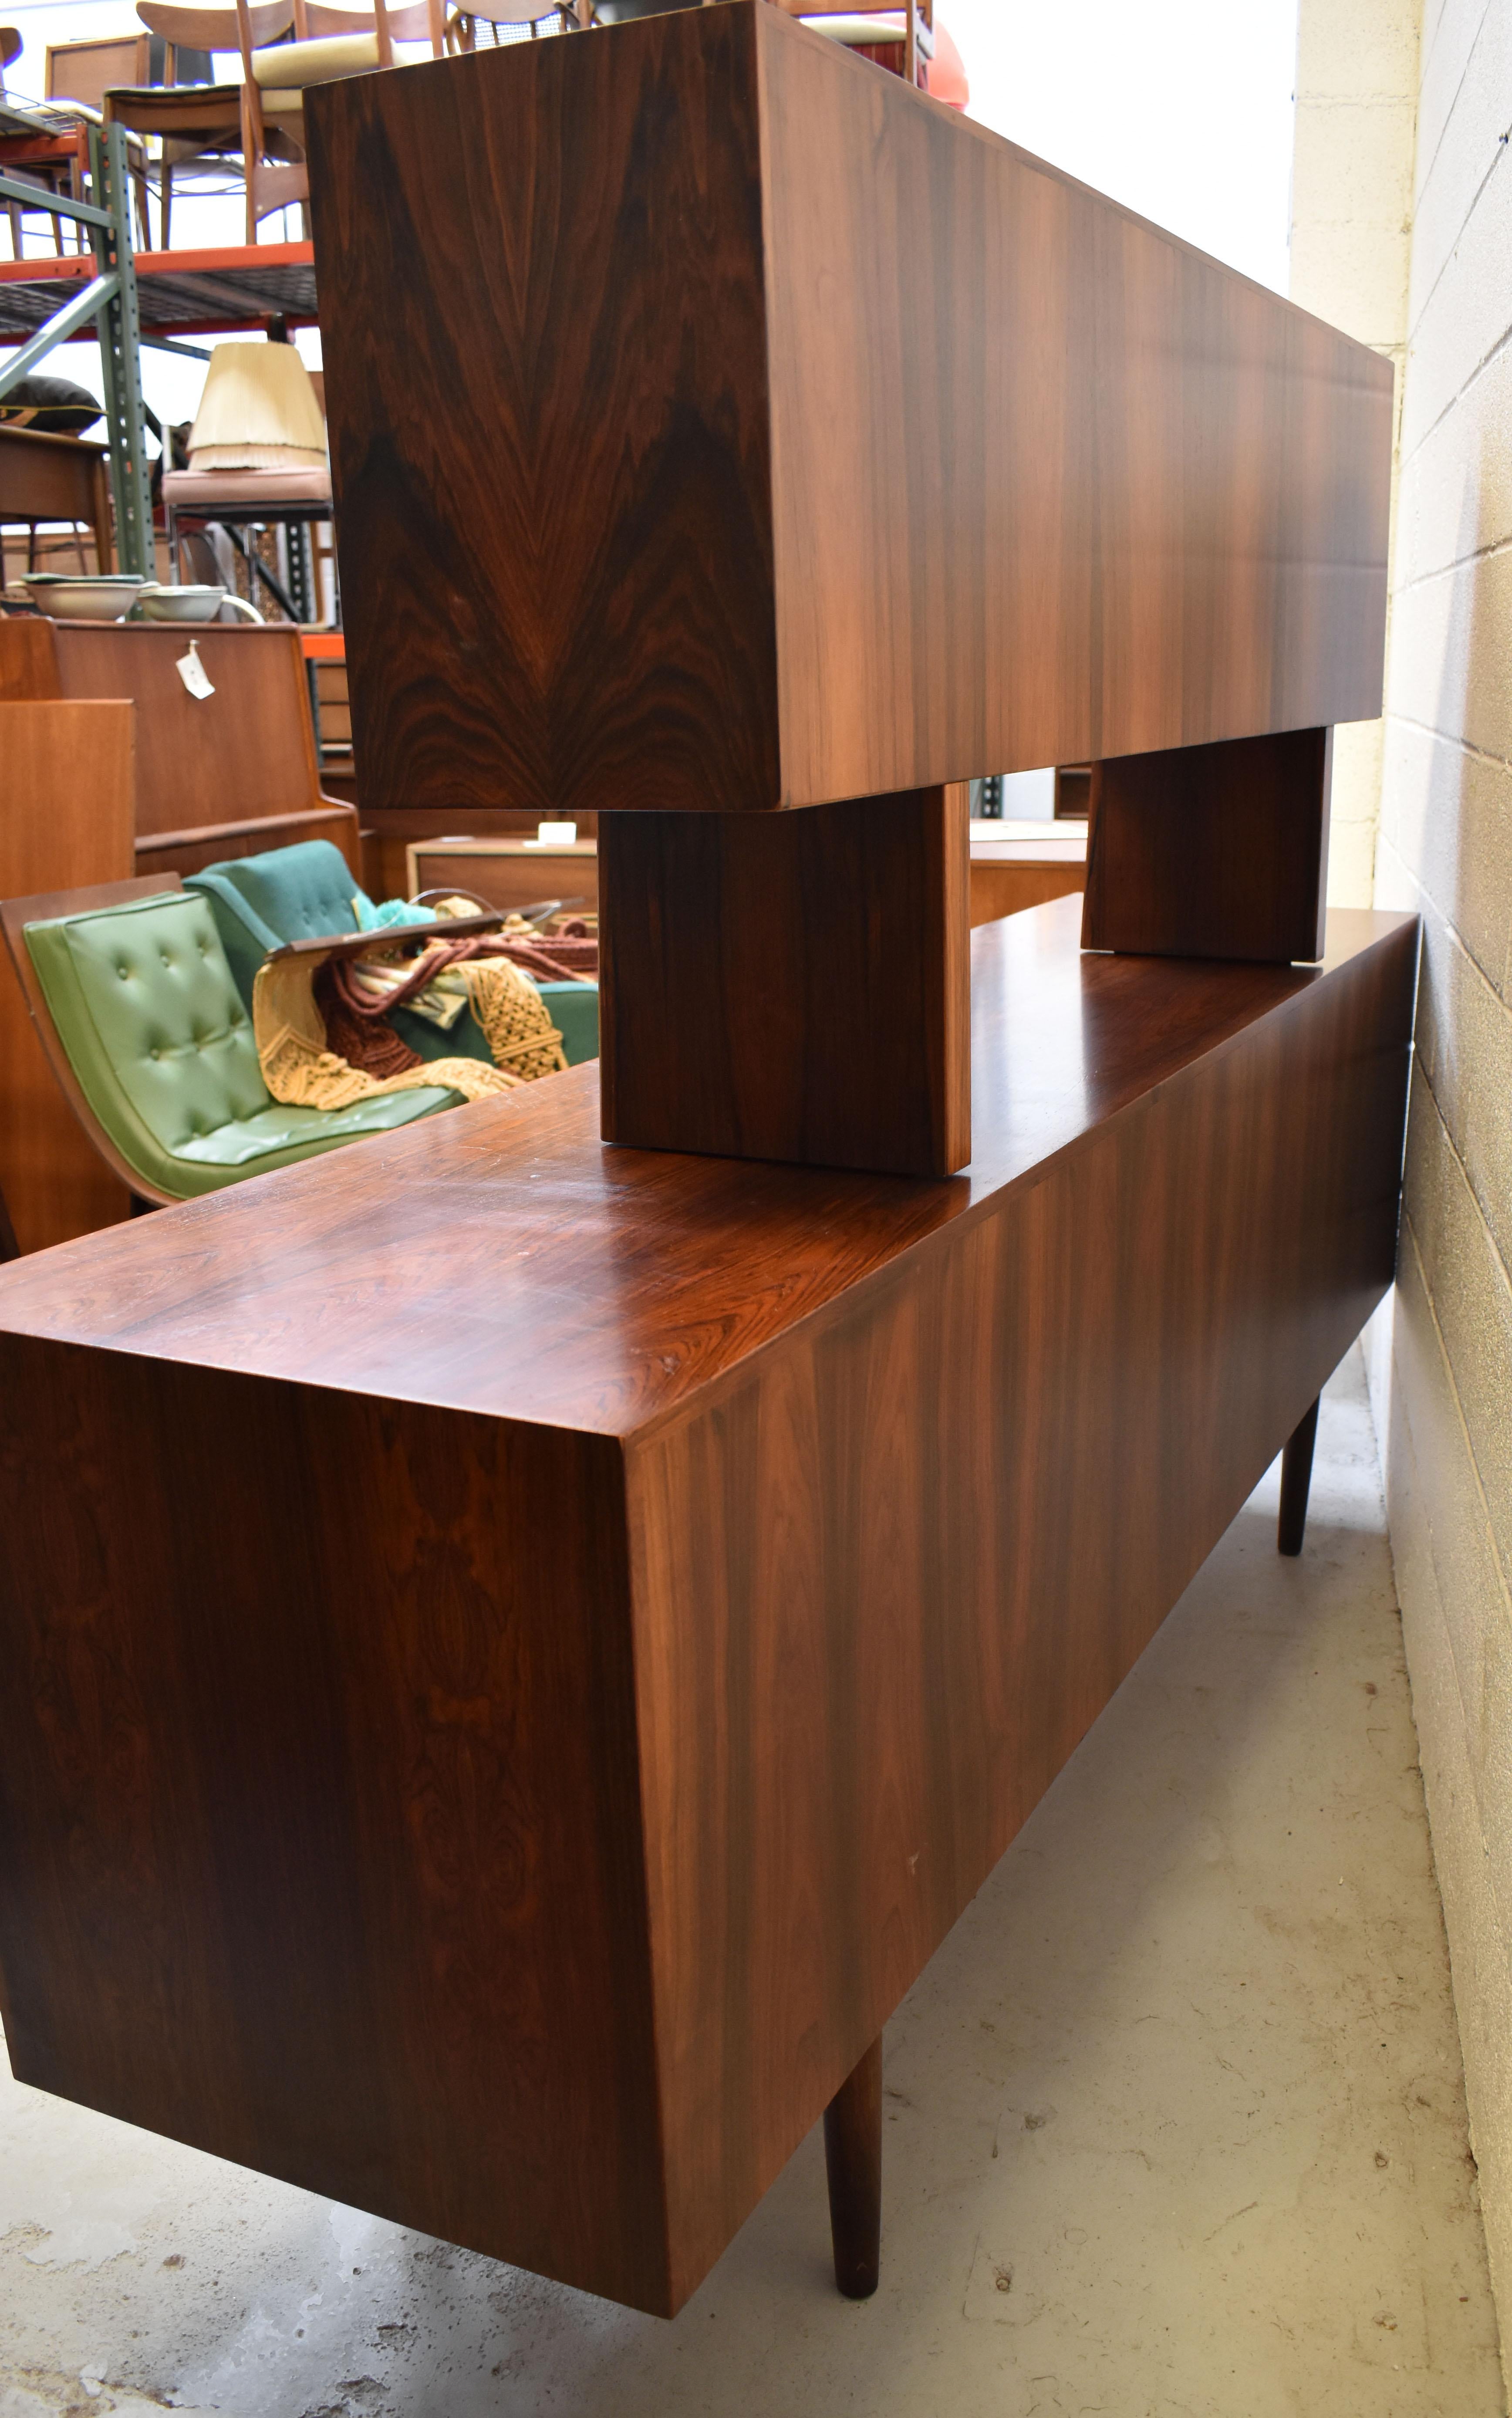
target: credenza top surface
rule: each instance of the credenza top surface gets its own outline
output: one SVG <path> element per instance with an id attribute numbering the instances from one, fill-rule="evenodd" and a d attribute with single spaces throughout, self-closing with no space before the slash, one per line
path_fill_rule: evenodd
<path id="1" fill-rule="evenodd" d="M 981 926 L 972 936 L 973 1162 L 962 1175 L 937 1182 L 618 1149 L 598 1140 L 598 1079 L 592 1063 L 499 1100 L 484 1101 L 41 1253 L 0 1270 L 0 1329 L 603 1434 L 627 1435 L 683 1407 L 740 1361 L 998 1194 L 1411 919 L 1357 910 L 1330 915 L 1327 956 L 1320 969 L 1082 955 L 1077 896 Z"/>

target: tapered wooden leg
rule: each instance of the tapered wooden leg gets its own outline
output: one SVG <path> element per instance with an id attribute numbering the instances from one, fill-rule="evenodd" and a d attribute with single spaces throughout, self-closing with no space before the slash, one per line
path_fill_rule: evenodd
<path id="1" fill-rule="evenodd" d="M 1303 1545 L 1320 1402 L 1315 1400 L 1283 1449 L 1277 1543 L 1279 1553 L 1293 1556 L 1300 1554 Z"/>
<path id="2" fill-rule="evenodd" d="M 824 2129 L 835 2278 L 839 2292 L 858 2301 L 875 2294 L 878 2283 L 881 2199 L 881 2035 L 872 2043 L 825 2111 Z"/>

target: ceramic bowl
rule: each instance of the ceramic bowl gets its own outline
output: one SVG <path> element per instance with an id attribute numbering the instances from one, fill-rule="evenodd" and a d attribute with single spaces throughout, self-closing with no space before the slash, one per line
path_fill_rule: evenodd
<path id="1" fill-rule="evenodd" d="M 38 609 L 53 619 L 68 620 L 115 621 L 122 618 L 133 603 L 136 594 L 146 583 L 137 574 L 116 574 L 92 577 L 45 574 L 23 574 L 23 581 Z"/>
<path id="2" fill-rule="evenodd" d="M 155 622 L 207 622 L 216 620 L 227 591 L 221 585 L 160 585 L 153 583 L 144 587 L 138 599 L 143 620 Z"/>
<path id="3" fill-rule="evenodd" d="M 156 622 L 205 624 L 218 620 L 223 605 L 229 604 L 237 616 L 259 623 L 263 618 L 243 600 L 231 595 L 224 587 L 217 585 L 161 585 L 151 582 L 140 590 L 138 601 L 142 620 Z"/>

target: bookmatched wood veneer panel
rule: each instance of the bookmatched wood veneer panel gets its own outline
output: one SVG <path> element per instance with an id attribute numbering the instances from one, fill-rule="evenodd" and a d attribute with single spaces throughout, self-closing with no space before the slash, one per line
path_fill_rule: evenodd
<path id="1" fill-rule="evenodd" d="M 1380 711 L 1392 402 L 1391 365 L 1336 331 L 757 0 L 606 28 L 588 42 L 520 44 L 318 88 L 306 109 L 357 744 L 365 808 L 755 809 L 899 792 L 978 774 L 1362 718 Z"/>
<path id="2" fill-rule="evenodd" d="M 955 787 L 759 816 L 605 815 L 598 842 L 603 875 L 601 1058 L 603 1139 L 634 1146 L 925 1175 L 952 1174 L 971 1157 L 968 795 Z"/>
<path id="3" fill-rule="evenodd" d="M 761 264 L 761 180 L 752 31 L 743 8 L 710 8 L 694 41 L 666 37 L 672 18 L 573 41 L 508 45 L 405 76 L 357 106 L 307 114 L 354 737 L 364 809 L 525 807 L 534 818 L 578 819 L 604 807 L 771 806 L 780 795 Z"/>

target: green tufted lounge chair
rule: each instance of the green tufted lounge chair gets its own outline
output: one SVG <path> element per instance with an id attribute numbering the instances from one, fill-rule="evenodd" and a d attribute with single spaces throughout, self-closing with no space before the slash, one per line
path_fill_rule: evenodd
<path id="1" fill-rule="evenodd" d="M 460 1095 L 444 1087 L 420 1087 L 328 1110 L 276 1104 L 265 1085 L 247 1009 L 237 989 L 206 900 L 182 888 L 138 880 L 90 892 L 8 902 L 2 913 L 16 969 L 53 1068 L 98 1149 L 138 1197 L 160 1203 L 181 1201 L 456 1106 Z"/>
<path id="2" fill-rule="evenodd" d="M 186 878 L 186 887 L 208 898 L 238 992 L 249 1006 L 255 972 L 271 950 L 294 941 L 356 932 L 359 925 L 352 904 L 357 883 L 341 851 L 328 840 L 313 840 L 212 865 Z M 570 1065 L 598 1055 L 598 989 L 595 984 L 542 981 L 538 986 L 559 1032 Z M 398 1009 L 389 1019 L 395 1032 L 422 1060 L 462 1055 L 491 1063 L 487 1040 L 468 1010 L 448 1032 L 408 1010 Z"/>

